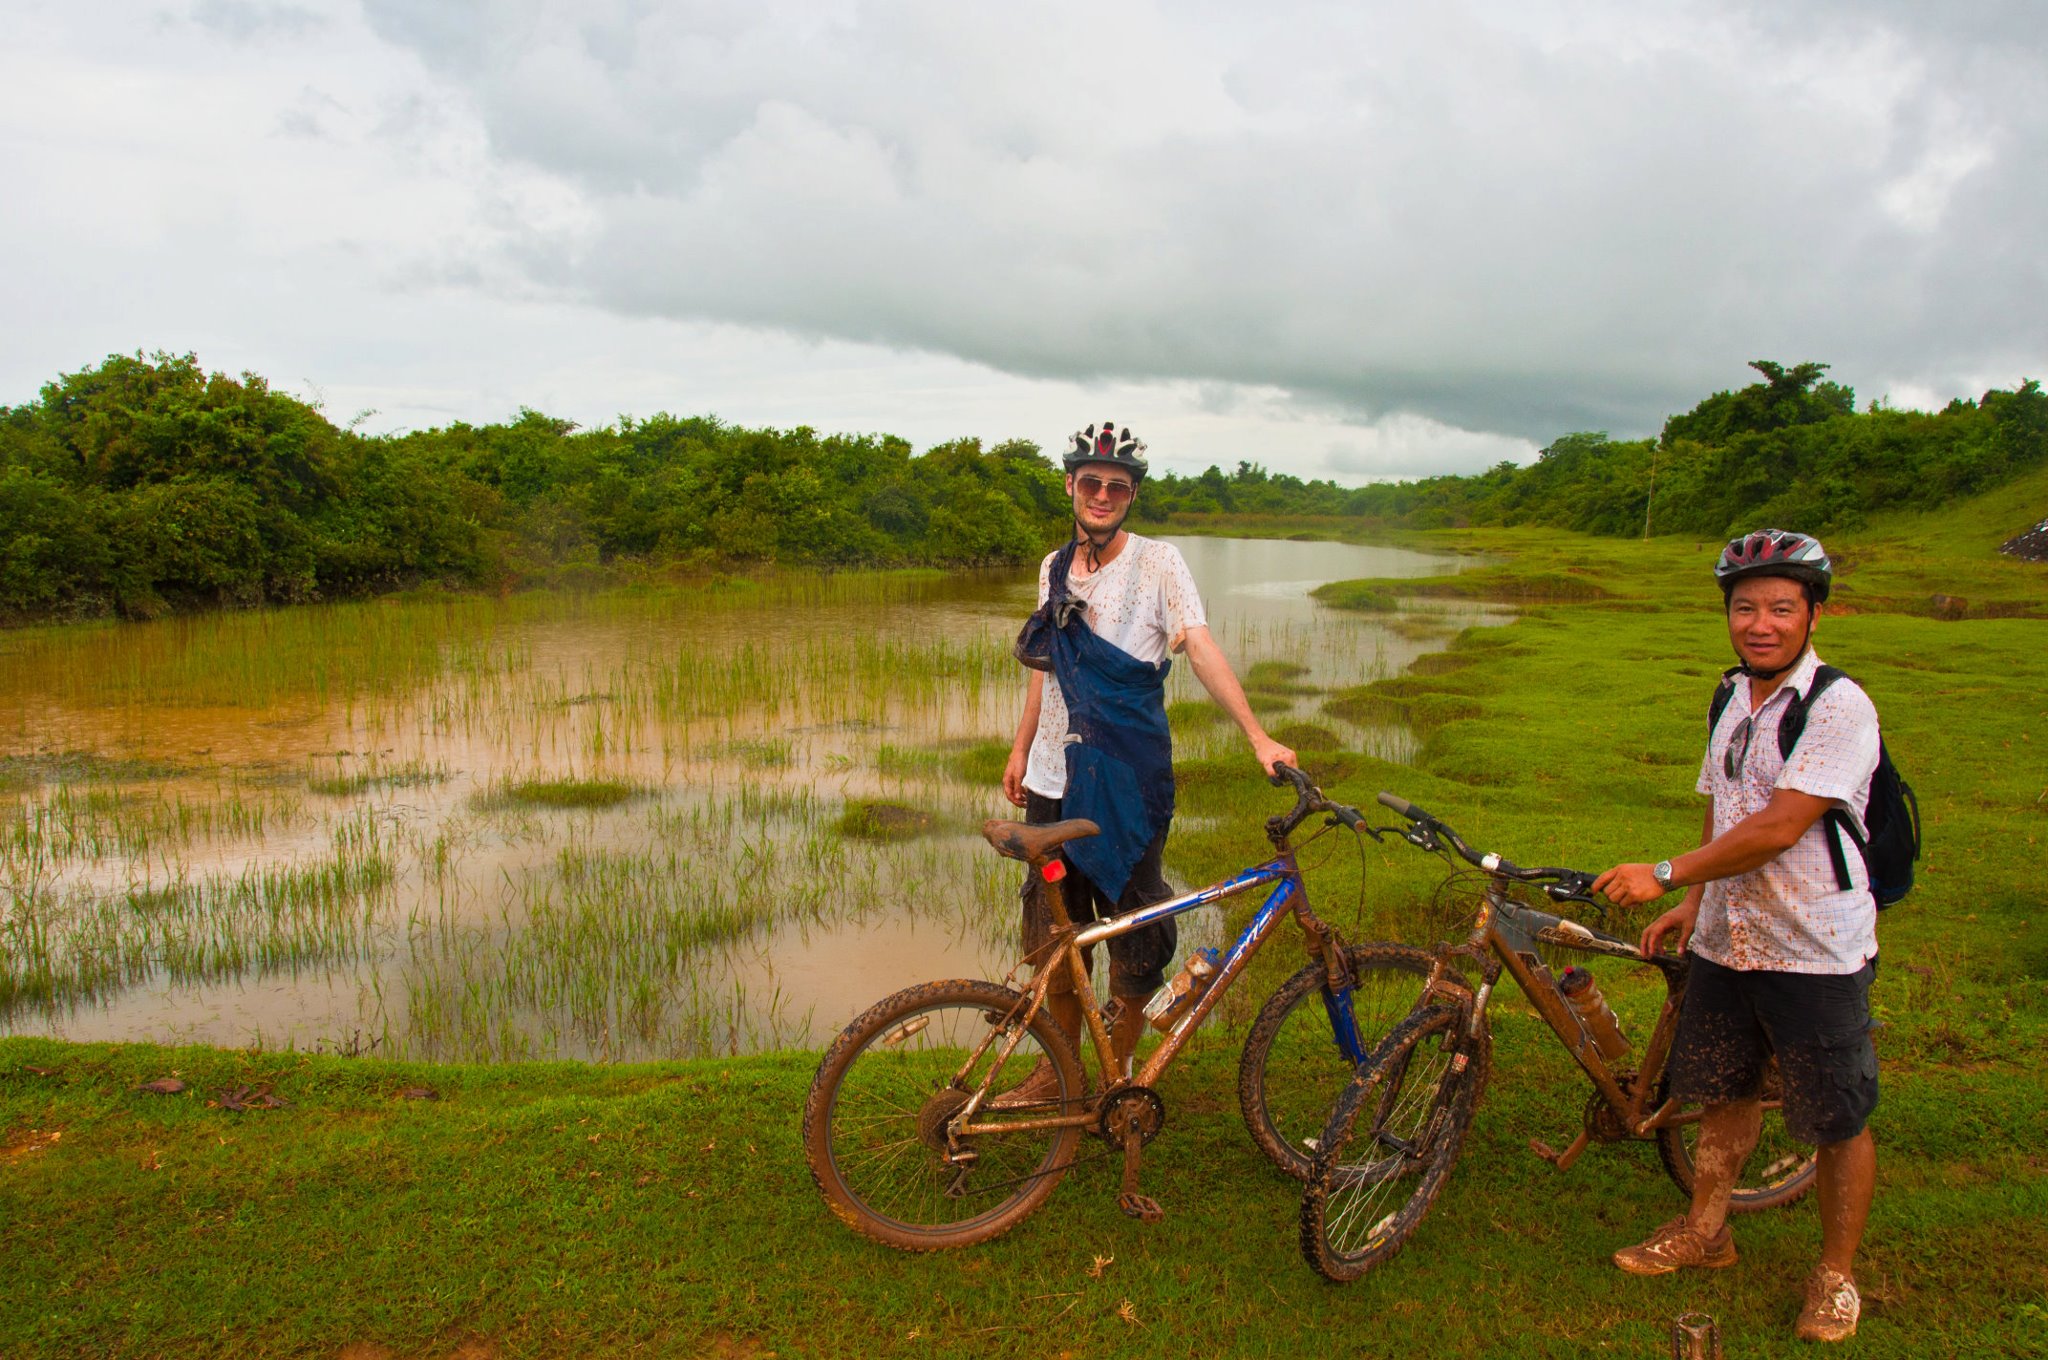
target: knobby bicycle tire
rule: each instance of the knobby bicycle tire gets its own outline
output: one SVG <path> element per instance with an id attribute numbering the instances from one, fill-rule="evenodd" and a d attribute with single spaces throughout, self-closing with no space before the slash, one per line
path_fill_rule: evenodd
<path id="1" fill-rule="evenodd" d="M 1261 1007 L 1249 1031 L 1239 1064 L 1238 1091 L 1242 1116 L 1255 1143 L 1280 1170 L 1299 1181 L 1308 1177 L 1320 1136 L 1336 1098 L 1355 1073 L 1353 1065 L 1337 1045 L 1332 1024 L 1322 1003 L 1326 971 L 1320 963 L 1311 962 L 1281 984 Z M 1399 943 L 1370 942 L 1347 947 L 1346 954 L 1358 983 L 1353 993 L 1353 1015 L 1362 1050 L 1367 1055 L 1412 1011 L 1433 962 L 1428 951 Z"/>
<path id="2" fill-rule="evenodd" d="M 1475 1045 L 1464 1035 L 1462 1013 L 1446 1006 L 1420 1009 L 1396 1028 L 1340 1096 L 1328 1122 L 1304 1192 L 1301 1209 L 1301 1246 L 1310 1266 L 1332 1282 L 1350 1282 L 1398 1253 L 1421 1221 L 1445 1183 L 1460 1151 L 1485 1073 Z"/>
<path id="3" fill-rule="evenodd" d="M 947 1162 L 946 1121 L 985 1083 L 992 1095 L 1018 1086 L 1044 1060 L 1056 1076 L 1056 1089 L 1044 1102 L 1012 1113 L 977 1114 L 976 1123 L 1079 1111 L 1084 1090 L 1081 1068 L 1061 1027 L 1041 1008 L 998 1073 L 990 1070 L 1023 1010 L 1024 998 L 1014 990 L 987 981 L 945 980 L 904 989 L 878 1003 L 848 1025 L 825 1052 L 805 1102 L 802 1135 L 808 1167 L 833 1214 L 855 1231 L 885 1245 L 915 1251 L 960 1247 L 992 1239 L 1027 1217 L 1047 1199 L 1071 1162 L 1081 1135 L 1077 1127 L 977 1134 L 967 1145 L 972 1161 Z M 983 1048 L 963 1078 L 960 1073 L 977 1047 Z"/>
<path id="4" fill-rule="evenodd" d="M 1730 1212 L 1751 1212 L 1790 1205 L 1808 1193 L 1817 1182 L 1817 1154 L 1813 1148 L 1795 1140 L 1784 1126 L 1781 1108 L 1765 1108 L 1757 1145 L 1746 1160 L 1729 1202 Z M 1656 1139 L 1659 1156 L 1669 1176 L 1689 1198 L 1694 1191 L 1695 1180 L 1692 1142 L 1698 1131 L 1697 1123 L 1659 1128 Z M 1782 1099 L 1782 1090 L 1774 1059 L 1767 1068 L 1763 1096 L 1768 1102 Z M 1660 1079 L 1657 1102 L 1660 1108 L 1669 1096 L 1669 1072 Z"/>

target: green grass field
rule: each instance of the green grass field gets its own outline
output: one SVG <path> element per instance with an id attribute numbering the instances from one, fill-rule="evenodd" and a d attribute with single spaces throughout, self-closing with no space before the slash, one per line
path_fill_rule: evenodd
<path id="1" fill-rule="evenodd" d="M 1737 1221 L 1738 1266 L 1710 1275 L 1631 1280 L 1605 1259 L 1683 1207 L 1647 1143 L 1595 1149 L 1562 1176 L 1526 1149 L 1572 1136 L 1588 1089 L 1515 998 L 1496 1003 L 1495 1078 L 1449 1188 L 1402 1256 L 1348 1289 L 1322 1284 L 1296 1251 L 1297 1187 L 1266 1166 L 1238 1124 L 1233 1071 L 1243 1021 L 1297 955 L 1280 938 L 1164 1086 L 1170 1121 L 1147 1158 L 1146 1187 L 1169 1212 L 1154 1228 L 1117 1214 L 1115 1162 L 1080 1165 L 1041 1213 L 996 1243 L 939 1256 L 905 1256 L 852 1238 L 822 1208 L 797 1148 L 798 1112 L 816 1055 L 800 1053 L 689 1064 L 406 1066 L 353 1057 L 0 1040 L 0 1355 L 472 1356 L 1663 1355 L 1672 1316 L 1701 1309 L 1719 1318 L 1730 1357 L 1802 1354 L 1790 1327 L 1819 1234 L 1812 1204 Z M 1981 502 L 1840 539 L 1844 612 L 1824 619 L 1816 644 L 1874 695 L 1896 758 L 1920 794 L 1928 841 L 1917 892 L 1882 920 L 1880 1186 L 1861 1264 L 1867 1319 L 1850 1353 L 1874 1356 L 2048 1355 L 2048 902 L 2041 875 L 2048 820 L 2048 568 L 1999 559 L 1991 549 L 2048 501 L 2040 476 Z M 1728 660 L 1706 545 L 1477 531 L 1427 536 L 1432 544 L 1499 555 L 1506 565 L 1458 580 L 1524 608 L 1514 625 L 1470 632 L 1407 676 L 1327 698 L 1334 711 L 1406 716 L 1424 737 L 1412 767 L 1339 751 L 1304 756 L 1334 794 L 1362 804 L 1391 787 L 1512 858 L 1593 868 L 1673 853 L 1698 833 L 1693 781 L 1709 684 Z M 1458 912 L 1434 897 L 1439 866 L 1403 845 L 1352 847 L 1332 836 L 1305 855 L 1316 903 L 1352 937 L 1439 938 Z M 1286 803 L 1236 760 L 1184 766 L 1174 871 L 1191 882 L 1238 868 L 1262 854 L 1259 820 Z M 1447 590 L 1447 583 L 1378 581 L 1331 591 L 1333 604 Z M 1628 1021 L 1655 1001 L 1634 969 L 1601 976 Z M 208 1102 L 222 1090 L 268 1087 L 291 1104 L 239 1113 Z M 1959 621 L 1930 616 L 1937 592 L 1968 602 Z M 177 1096 L 135 1090 L 173 1072 L 191 1087 Z"/>

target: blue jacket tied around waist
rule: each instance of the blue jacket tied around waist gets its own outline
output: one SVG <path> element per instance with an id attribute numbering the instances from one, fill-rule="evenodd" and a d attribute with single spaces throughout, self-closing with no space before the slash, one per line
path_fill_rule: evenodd
<path id="1" fill-rule="evenodd" d="M 1162 693 L 1171 662 L 1145 663 L 1098 636 L 1080 619 L 1084 604 L 1070 594 L 1067 579 L 1078 539 L 1055 555 L 1049 570 L 1047 600 L 1024 625 L 1015 652 L 1026 665 L 1052 671 L 1067 706 L 1070 726 L 1062 816 L 1096 821 L 1103 834 L 1067 844 L 1066 856 L 1113 902 L 1119 900 L 1133 870 L 1152 840 L 1166 829 L 1174 810 L 1171 741 Z"/>

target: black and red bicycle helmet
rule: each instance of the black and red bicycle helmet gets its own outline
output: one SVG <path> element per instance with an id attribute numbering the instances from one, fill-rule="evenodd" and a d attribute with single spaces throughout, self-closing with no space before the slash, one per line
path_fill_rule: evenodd
<path id="1" fill-rule="evenodd" d="M 1064 454 L 1063 465 L 1069 476 L 1085 464 L 1098 463 L 1121 467 L 1129 471 L 1135 484 L 1142 481 L 1149 467 L 1141 456 L 1147 445 L 1133 437 L 1127 427 L 1119 431 L 1113 422 L 1103 422 L 1099 428 L 1093 424 L 1072 436 L 1073 446 Z"/>
<path id="2" fill-rule="evenodd" d="M 1831 589 L 1832 563 L 1819 541 L 1802 533 L 1763 528 L 1729 541 L 1722 551 L 1713 571 L 1726 596 L 1737 580 L 1758 576 L 1783 576 L 1810 585 L 1815 603 L 1825 602 Z"/>

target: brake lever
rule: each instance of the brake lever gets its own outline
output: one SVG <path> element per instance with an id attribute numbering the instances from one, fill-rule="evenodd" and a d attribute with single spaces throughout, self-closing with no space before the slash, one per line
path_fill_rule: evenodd
<path id="1" fill-rule="evenodd" d="M 1591 907 L 1603 921 L 1608 913 L 1608 905 L 1584 889 L 1567 890 L 1563 884 L 1549 884 L 1544 887 L 1544 894 L 1554 902 L 1560 903 L 1571 902 Z"/>

